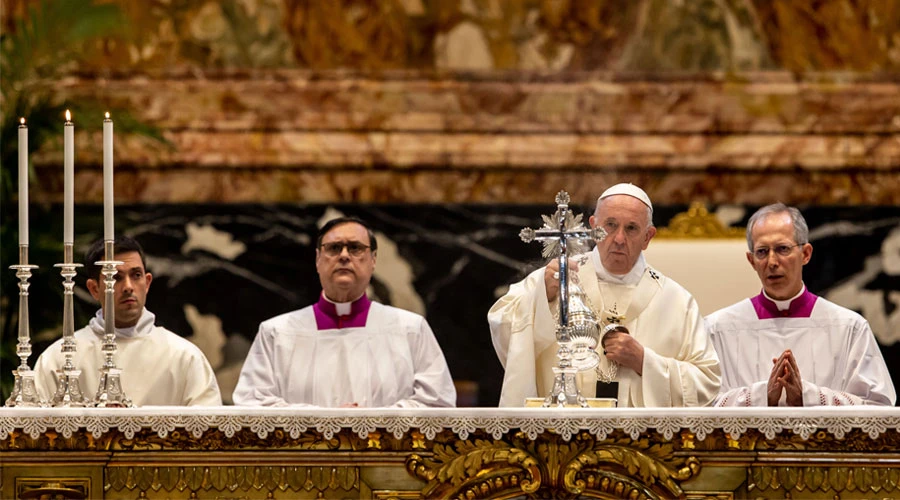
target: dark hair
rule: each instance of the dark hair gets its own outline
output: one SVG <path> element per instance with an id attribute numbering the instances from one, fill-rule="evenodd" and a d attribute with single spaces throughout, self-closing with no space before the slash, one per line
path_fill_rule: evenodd
<path id="1" fill-rule="evenodd" d="M 95 241 L 89 248 L 85 254 L 84 263 L 88 278 L 100 281 L 102 267 L 95 264 L 95 262 L 104 260 L 105 256 L 105 250 L 104 248 L 105 240 L 101 239 Z M 114 254 L 118 254 L 128 252 L 137 252 L 141 259 L 142 264 L 146 271 L 146 261 L 143 249 L 139 243 L 134 239 L 128 236 L 117 236 L 114 241 Z"/>
<path id="2" fill-rule="evenodd" d="M 323 238 L 330 230 L 339 225 L 349 223 L 355 223 L 364 227 L 368 233 L 370 250 L 374 252 L 377 250 L 377 241 L 372 228 L 366 221 L 354 216 L 344 216 L 327 221 L 319 230 L 316 245 L 317 248 L 321 246 Z"/>

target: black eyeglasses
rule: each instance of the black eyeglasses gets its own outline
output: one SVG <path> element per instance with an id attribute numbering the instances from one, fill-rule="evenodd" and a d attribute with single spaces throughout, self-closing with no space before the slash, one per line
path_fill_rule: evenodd
<path id="1" fill-rule="evenodd" d="M 362 243 L 350 241 L 352 242 L 337 242 L 323 243 L 320 247 L 325 254 L 330 257 L 335 257 L 340 255 L 345 247 L 346 247 L 350 255 L 356 257 L 360 256 L 371 247 Z"/>
<path id="2" fill-rule="evenodd" d="M 767 259 L 771 251 L 773 251 L 780 256 L 785 257 L 791 254 L 792 250 L 796 247 L 802 246 L 804 244 L 796 244 L 794 245 L 779 245 L 771 248 L 767 247 L 762 247 L 758 248 L 753 251 L 754 258 L 761 261 Z"/>

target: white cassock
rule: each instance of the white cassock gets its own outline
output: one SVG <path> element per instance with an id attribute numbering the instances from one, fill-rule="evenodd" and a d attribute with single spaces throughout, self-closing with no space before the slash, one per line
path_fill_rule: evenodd
<path id="1" fill-rule="evenodd" d="M 791 349 L 801 375 L 803 406 L 865 404 L 894 405 L 896 396 L 891 377 L 868 322 L 857 313 L 814 295 L 805 289 L 789 304 L 790 308 L 780 311 L 775 303 L 762 294 L 707 315 L 706 322 L 722 364 L 723 374 L 721 391 L 716 401 L 716 406 L 768 406 L 767 387 L 773 363 L 786 349 Z M 783 393 L 778 406 L 786 406 L 786 397 Z"/>
<path id="2" fill-rule="evenodd" d="M 223 405 L 215 374 L 206 357 L 195 344 L 164 328 L 155 325 L 155 315 L 145 308 L 135 328 L 116 328 L 117 349 L 114 359 L 116 366 L 122 370 L 121 381 L 124 393 L 137 406 L 210 406 Z M 75 332 L 76 350 L 74 362 L 80 373 L 80 388 L 86 397 L 93 398 L 98 388 L 100 367 L 104 364 L 105 356 L 101 349 L 104 335 L 104 321 L 101 309 L 87 326 Z M 65 357 L 61 351 L 62 343 L 60 339 L 47 348 L 39 357 L 35 366 L 37 389 L 42 398 L 49 400 L 57 390 L 56 370 L 64 367 Z"/>
<path id="3" fill-rule="evenodd" d="M 643 375 L 623 367 L 618 369 L 618 406 L 623 407 L 655 407 L 702 406 L 710 404 L 718 391 L 720 378 L 717 357 L 706 331 L 696 301 L 684 288 L 648 266 L 641 255 L 632 270 L 623 277 L 612 276 L 603 268 L 596 247 L 587 262 L 578 269 L 580 285 L 589 299 L 598 319 L 614 304 L 618 312 L 626 315 L 624 326 L 644 348 Z M 495 303 L 487 315 L 495 349 L 505 372 L 499 406 L 523 406 L 526 397 L 545 397 L 552 388 L 554 376 L 551 368 L 557 365 L 556 319 L 554 314 L 559 302 L 548 303 L 544 281 L 545 268 L 539 268 L 522 281 L 511 286 L 509 292 Z M 577 380 L 582 394 L 589 398 L 595 396 L 597 376 L 594 371 L 578 373 Z M 601 369 L 608 367 L 608 360 L 601 355 Z"/>
<path id="4" fill-rule="evenodd" d="M 345 403 L 356 403 L 361 407 L 455 407 L 456 393 L 448 367 L 440 347 L 425 318 L 414 313 L 370 301 L 367 315 L 362 314 L 358 326 L 319 329 L 313 305 L 263 321 L 246 359 L 232 397 L 236 405 L 341 407 Z M 324 303 L 321 298 L 316 307 Z"/>

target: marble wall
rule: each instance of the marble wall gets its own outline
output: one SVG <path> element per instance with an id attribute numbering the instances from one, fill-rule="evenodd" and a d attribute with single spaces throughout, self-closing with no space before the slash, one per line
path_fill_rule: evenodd
<path id="1" fill-rule="evenodd" d="M 160 128 L 169 145 L 161 145 L 117 125 L 116 162 L 116 199 L 131 203 L 361 202 L 366 203 L 540 203 L 565 185 L 576 202 L 590 203 L 597 187 L 627 180 L 643 186 L 657 203 L 686 204 L 692 202 L 762 204 L 770 203 L 900 205 L 900 84 L 886 77 L 859 76 L 836 82 L 832 75 L 799 77 L 784 73 L 666 76 L 609 75 L 463 74 L 438 78 L 420 73 L 389 73 L 380 76 L 286 71 L 257 73 L 172 74 L 158 78 L 72 79 L 60 88 L 73 103 L 94 93 L 114 97 L 124 109 L 140 109 L 147 120 Z M 101 202 L 99 120 L 76 119 L 76 187 L 81 202 Z M 48 147 L 34 157 L 41 201 L 61 202 L 61 150 Z"/>
<path id="2" fill-rule="evenodd" d="M 454 377 L 460 384 L 460 405 L 496 406 L 503 373 L 493 349 L 486 320 L 487 310 L 509 285 L 540 265 L 540 245 L 521 243 L 517 233 L 524 226 L 538 227 L 541 214 L 553 213 L 553 202 L 539 205 L 434 205 L 412 204 L 370 205 L 348 204 L 134 205 L 118 207 L 118 228 L 142 242 L 148 254 L 147 264 L 154 277 L 147 304 L 157 315 L 159 323 L 199 344 L 215 368 L 227 400 L 260 321 L 312 303 L 321 291 L 314 266 L 315 234 L 322 221 L 339 214 L 359 215 L 374 224 L 379 242 L 378 261 L 371 291 L 374 299 L 426 315 L 443 349 Z M 813 207 L 805 208 L 815 252 L 804 276 L 810 290 L 864 314 L 873 326 L 898 388 L 900 384 L 900 239 L 900 210 L 896 207 Z M 61 314 L 58 277 L 44 261 L 32 297 L 37 352 L 60 333 L 53 326 Z M 84 206 L 77 211 L 78 248 L 84 247 L 93 238 L 100 236 L 100 207 Z M 713 211 L 724 221 L 740 227 L 755 207 L 722 204 Z M 82 288 L 78 293 L 78 325 L 86 321 L 97 307 Z M 685 206 L 669 205 L 655 208 L 656 225 L 663 226 Z M 59 208 L 42 214 L 37 222 L 48 228 L 60 225 Z M 732 258 L 743 263 L 744 255 L 738 251 Z M 687 260 L 683 266 L 704 266 Z"/>
<path id="3" fill-rule="evenodd" d="M 893 2 L 846 0 L 702 0 L 673 2 L 669 0 L 439 0 L 347 0 L 335 3 L 315 0 L 191 0 L 144 2 L 113 0 L 98 3 L 118 5 L 123 15 L 115 20 L 122 29 L 104 31 L 103 41 L 78 47 L 78 68 L 85 70 L 148 72 L 171 69 L 256 68 L 362 69 L 369 72 L 393 69 L 476 70 L 537 70 L 557 72 L 598 71 L 745 71 L 782 69 L 792 72 L 829 71 L 894 71 L 900 68 L 899 7 Z M 15 29 L 15 20 L 45 2 L 34 0 L 5 0 L 3 25 L 7 32 Z M 92 20 L 89 3 L 77 2 L 76 17 Z"/>
<path id="4" fill-rule="evenodd" d="M 895 77 L 900 66 L 900 16 L 893 2 L 816 1 L 587 1 L 411 0 L 322 2 L 311 0 L 248 0 L 109 3 L 41 9 L 42 1 L 6 0 L 6 32 L 20 35 L 19 18 L 47 24 L 44 45 L 26 37 L 11 36 L 23 69 L 4 78 L 4 98 L 24 108 L 42 103 L 76 108 L 78 200 L 89 203 L 101 200 L 99 127 L 103 110 L 111 110 L 116 124 L 117 199 L 124 203 L 541 203 L 567 185 L 575 201 L 589 203 L 594 187 L 626 180 L 640 183 L 658 203 L 763 204 L 776 200 L 801 204 L 900 205 L 900 88 Z M 62 200 L 58 127 L 34 155 L 36 200 L 51 203 Z M 83 23 L 74 27 L 52 16 L 65 7 Z M 138 132 L 154 132 L 167 142 L 157 142 Z M 98 33 L 90 39 L 77 38 L 82 31 Z M 107 29 L 113 18 L 123 29 Z"/>

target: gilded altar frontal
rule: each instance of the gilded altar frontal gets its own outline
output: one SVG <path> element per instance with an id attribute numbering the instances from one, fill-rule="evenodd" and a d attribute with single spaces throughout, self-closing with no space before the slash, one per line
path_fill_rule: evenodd
<path id="1" fill-rule="evenodd" d="M 891 0 L 151 0 L 0 0 L 0 320 L 0 498 L 216 499 L 371 498 L 630 498 L 635 499 L 900 498 L 900 418 L 894 389 L 900 381 L 900 2 Z M 744 303 L 746 315 L 781 326 L 752 341 L 724 311 Z M 794 207 L 804 220 L 760 236 L 770 206 L 779 215 Z M 526 289 L 542 300 L 540 311 L 509 299 Z M 666 329 L 689 322 L 692 338 L 677 344 Z M 804 329 L 807 336 L 773 354 L 765 349 Z M 602 259 L 608 255 L 636 257 L 619 273 Z M 165 337 L 168 347 L 134 347 L 139 336 Z M 825 333 L 841 321 L 852 323 L 852 340 Z M 639 302 L 660 290 L 666 307 Z M 633 203 L 610 216 L 610 199 Z M 628 287 L 627 301 L 604 283 Z M 629 226 L 622 213 L 647 215 Z M 757 385 L 734 381 L 751 372 Z"/>

